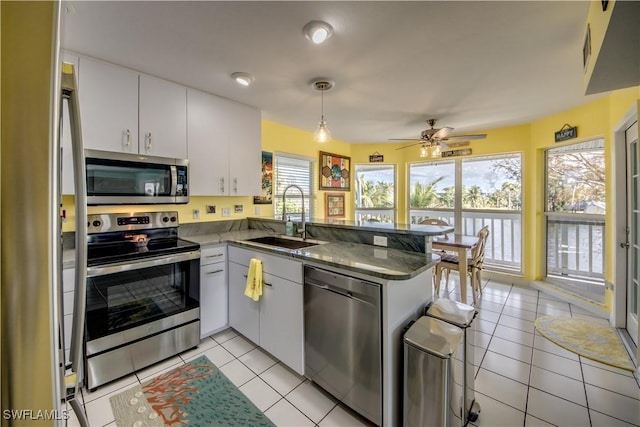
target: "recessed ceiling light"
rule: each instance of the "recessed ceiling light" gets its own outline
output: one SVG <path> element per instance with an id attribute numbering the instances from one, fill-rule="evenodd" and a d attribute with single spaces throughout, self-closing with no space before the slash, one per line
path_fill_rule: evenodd
<path id="1" fill-rule="evenodd" d="M 254 77 L 251 74 L 243 72 L 234 72 L 231 76 L 237 83 L 243 86 L 248 86 L 254 81 Z"/>
<path id="2" fill-rule="evenodd" d="M 330 24 L 320 21 L 312 21 L 303 26 L 303 32 L 305 36 L 315 44 L 320 44 L 330 38 L 333 32 L 333 28 Z"/>

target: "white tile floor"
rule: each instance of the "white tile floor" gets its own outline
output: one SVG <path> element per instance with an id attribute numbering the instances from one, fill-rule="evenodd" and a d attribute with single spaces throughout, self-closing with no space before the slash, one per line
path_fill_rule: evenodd
<path id="1" fill-rule="evenodd" d="M 586 318 L 596 322 L 604 321 L 579 308 L 538 291 L 495 282 L 486 282 L 478 307 L 475 358 L 477 366 L 476 397 L 482 409 L 475 426 L 581 426 L 640 426 L 640 383 L 632 373 L 595 362 L 565 350 L 538 334 L 533 323 L 538 316 L 551 314 Z M 368 424 L 312 383 L 294 373 L 230 328 L 202 341 L 199 347 L 98 389 L 93 394 L 83 390 L 83 401 L 91 426 L 115 426 L 108 397 L 150 377 L 204 354 L 261 410 L 278 426 L 357 426 Z M 441 287 L 441 297 L 460 298 L 454 275 L 448 289 Z M 73 417 L 68 425 L 77 424 Z"/>

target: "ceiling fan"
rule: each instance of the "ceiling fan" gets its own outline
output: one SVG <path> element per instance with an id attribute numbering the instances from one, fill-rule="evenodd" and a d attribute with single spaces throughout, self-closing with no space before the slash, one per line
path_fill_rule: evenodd
<path id="1" fill-rule="evenodd" d="M 402 141 L 417 141 L 413 144 L 398 148 L 396 150 L 408 148 L 419 145 L 421 146 L 420 157 L 439 157 L 441 153 L 441 148 L 451 148 L 469 145 L 469 140 L 484 139 L 488 135 L 484 134 L 462 135 L 450 135 L 454 128 L 449 127 L 437 128 L 434 127 L 436 123 L 437 119 L 428 119 L 427 123 L 431 128 L 422 131 L 419 138 L 395 138 L 389 140 Z"/>

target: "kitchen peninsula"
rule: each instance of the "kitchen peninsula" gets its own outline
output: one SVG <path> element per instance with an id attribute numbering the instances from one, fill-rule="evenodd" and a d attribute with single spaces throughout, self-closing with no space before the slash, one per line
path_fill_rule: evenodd
<path id="1" fill-rule="evenodd" d="M 266 243 L 264 236 L 284 235 L 284 222 L 270 219 L 250 218 L 236 229 L 215 233 L 213 228 L 223 224 L 184 226 L 184 237 L 202 243 L 204 254 L 208 245 L 220 246 L 228 242 L 228 325 L 276 357 L 296 372 L 313 380 L 353 409 L 380 425 L 398 425 L 401 414 L 401 342 L 403 331 L 407 324 L 421 315 L 424 307 L 432 298 L 432 280 L 431 269 L 440 258 L 426 250 L 432 237 L 453 231 L 452 227 L 425 225 L 399 225 L 337 221 L 312 220 L 305 225 L 309 239 L 293 238 L 302 246 L 289 248 Z M 253 301 L 244 295 L 251 259 L 259 259 L 263 265 L 264 292 L 259 301 Z M 356 283 L 368 294 L 358 294 L 355 288 L 337 288 L 343 282 Z M 314 369 L 314 360 L 332 368 Z M 367 367 L 366 380 L 363 385 L 359 371 Z M 328 278 L 323 284 L 315 280 L 321 276 Z M 388 246 L 372 245 L 374 241 Z M 344 393 L 339 390 L 359 390 Z"/>

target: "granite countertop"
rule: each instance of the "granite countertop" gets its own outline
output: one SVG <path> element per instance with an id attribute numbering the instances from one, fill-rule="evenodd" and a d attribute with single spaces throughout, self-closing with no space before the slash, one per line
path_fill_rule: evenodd
<path id="1" fill-rule="evenodd" d="M 242 240 L 229 241 L 229 243 L 242 247 L 290 257 L 351 271 L 388 280 L 407 280 L 434 266 L 440 260 L 439 256 L 431 253 L 425 254 L 363 244 L 340 242 L 320 242 L 316 245 L 298 249 L 291 249 L 275 247 Z"/>
<path id="2" fill-rule="evenodd" d="M 237 228 L 216 230 L 197 228 L 186 234 L 181 235 L 181 238 L 197 243 L 204 247 L 228 242 L 235 245 L 263 251 L 338 268 L 388 280 L 405 280 L 411 278 L 432 267 L 439 261 L 438 255 L 370 245 L 354 242 L 325 242 L 309 239 L 307 240 L 319 244 L 300 249 L 289 249 L 253 243 L 246 240 L 266 236 L 283 234 L 268 226 L 258 229 Z M 352 228 L 360 230 L 392 230 L 396 233 L 416 234 L 428 236 L 446 233 L 450 227 L 426 225 L 402 225 L 377 223 L 357 224 L 353 221 L 316 220 L 310 222 L 343 228 Z M 73 249 L 64 249 L 63 254 L 63 268 L 72 268 L 75 262 Z"/>

